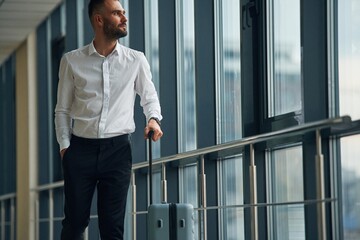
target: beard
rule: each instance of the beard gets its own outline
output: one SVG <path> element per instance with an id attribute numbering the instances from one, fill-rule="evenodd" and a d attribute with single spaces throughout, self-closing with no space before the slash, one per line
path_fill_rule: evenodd
<path id="1" fill-rule="evenodd" d="M 123 37 L 127 36 L 127 31 L 125 30 L 120 29 L 119 26 L 116 25 L 109 21 L 110 20 L 104 19 L 104 25 L 103 29 L 104 33 L 107 38 L 112 40 L 116 40 Z"/>

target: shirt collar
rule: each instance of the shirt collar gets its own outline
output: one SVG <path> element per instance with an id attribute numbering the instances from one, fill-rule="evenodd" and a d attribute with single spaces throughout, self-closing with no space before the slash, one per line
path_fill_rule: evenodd
<path id="1" fill-rule="evenodd" d="M 88 47 L 89 52 L 88 53 L 90 57 L 92 54 L 96 54 L 100 56 L 101 56 L 96 50 L 96 48 L 94 46 L 93 40 L 89 45 L 89 49 Z M 117 40 L 116 42 L 116 45 L 113 51 L 110 55 L 112 54 L 116 54 L 119 55 L 120 51 L 120 44 Z"/>

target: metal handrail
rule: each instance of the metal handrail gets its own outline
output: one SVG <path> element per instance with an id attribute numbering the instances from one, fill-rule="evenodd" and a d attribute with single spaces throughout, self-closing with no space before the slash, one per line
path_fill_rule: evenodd
<path id="1" fill-rule="evenodd" d="M 30 191 L 37 192 L 39 192 L 53 189 L 63 187 L 64 183 L 63 179 L 62 181 L 59 181 L 52 183 L 41 185 L 30 189 Z"/>
<path id="2" fill-rule="evenodd" d="M 254 145 L 260 143 L 288 137 L 296 137 L 311 132 L 316 132 L 317 145 L 319 150 L 317 154 L 319 161 L 324 161 L 321 152 L 321 145 L 319 145 L 321 138 L 320 131 L 334 127 L 340 126 L 344 129 L 351 127 L 352 120 L 349 116 L 336 117 L 338 118 L 327 119 L 295 126 L 276 131 L 257 135 L 230 142 L 191 151 L 177 154 L 157 159 L 153 161 L 153 166 L 160 165 L 163 169 L 166 163 L 177 162 L 184 164 L 188 163 L 190 159 L 200 160 L 204 161 L 204 157 L 217 152 L 219 154 L 231 150 L 237 150 L 250 145 L 250 150 L 254 151 Z M 257 207 L 276 205 L 283 203 L 258 203 L 255 194 L 249 204 L 242 205 L 242 207 L 252 207 L 253 211 L 251 214 L 252 221 L 251 225 L 256 227 L 252 231 L 252 239 L 256 240 L 258 239 L 256 225 L 257 227 Z M 58 181 L 58 182 L 47 184 L 33 188 L 30 190 L 37 192 L 55 189 L 59 187 L 63 187 L 64 181 Z M 203 211 L 204 216 L 202 216 L 205 223 L 206 219 L 206 210 L 223 208 L 230 207 L 228 206 L 206 206 L 206 192 L 203 197 L 204 201 L 199 207 L 194 210 Z M 136 189 L 134 172 L 144 168 L 148 168 L 148 161 L 132 164 L 133 177 L 132 190 L 134 193 Z M 336 199 L 326 199 L 322 194 L 318 199 L 309 201 L 308 203 L 315 201 L 319 204 L 323 204 L 329 201 L 333 201 Z M 133 222 L 136 226 L 136 220 L 135 216 L 141 212 L 137 211 L 136 213 L 136 203 L 134 203 L 136 195 L 134 195 L 133 203 Z M 256 180 L 256 166 L 253 158 L 251 169 L 254 173 L 251 177 L 252 180 Z M 251 187 L 252 192 L 256 193 L 256 182 L 254 182 Z M 322 219 L 319 219 L 319 229 L 324 229 L 322 225 L 323 223 Z M 322 180 L 321 166 L 321 162 L 320 162 L 319 179 Z M 223 155 L 231 155 L 235 151 L 231 151 Z M 202 188 L 205 192 L 205 179 L 204 180 Z M 307 200 L 298 203 L 306 204 Z M 323 185 L 323 181 L 319 181 L 320 186 Z M 319 208 L 323 214 L 324 213 L 323 209 Z M 203 172 L 204 177 L 205 178 L 205 172 Z M 336 133 L 332 135 L 338 135 Z"/>
<path id="3" fill-rule="evenodd" d="M 231 149 L 243 147 L 250 145 L 276 139 L 281 138 L 296 136 L 310 132 L 316 130 L 320 130 L 328 128 L 335 125 L 346 124 L 351 124 L 351 120 L 350 116 L 343 116 L 335 118 L 317 121 L 296 126 L 287 128 L 280 130 L 248 137 L 242 139 L 221 144 L 204 148 L 186 152 L 164 157 L 158 159 L 153 161 L 153 165 L 157 165 L 170 162 L 182 160 L 183 159 L 196 158 L 200 156 Z M 133 164 L 132 169 L 135 170 L 148 167 L 148 162 L 144 161 L 144 162 Z"/>
<path id="4" fill-rule="evenodd" d="M 324 129 L 330 127 L 334 125 L 343 124 L 351 124 L 351 119 L 348 115 L 336 118 L 328 119 L 300 125 L 284 129 L 268 133 L 261 134 L 226 143 L 195 150 L 164 157 L 154 160 L 153 165 L 158 165 L 164 163 L 197 157 L 215 152 L 218 152 L 235 148 L 243 147 L 248 145 L 262 142 L 272 140 L 278 138 L 282 138 L 294 136 L 316 130 L 317 129 Z M 62 187 L 64 182 L 62 181 L 52 183 L 43 185 L 32 188 L 31 191 L 43 191 L 52 189 Z M 145 161 L 143 162 L 133 164 L 132 169 L 135 170 L 148 167 L 148 162 Z M 0 196 L 0 201 L 5 195 L 4 196 Z"/>
<path id="5" fill-rule="evenodd" d="M 8 193 L 10 194 L 1 195 L 0 197 L 0 201 L 3 201 L 8 200 L 14 198 L 16 198 L 16 193 Z"/>

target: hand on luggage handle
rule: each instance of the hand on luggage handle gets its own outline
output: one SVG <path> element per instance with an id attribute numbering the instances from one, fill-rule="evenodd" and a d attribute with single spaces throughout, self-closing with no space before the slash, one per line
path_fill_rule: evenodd
<path id="1" fill-rule="evenodd" d="M 148 139 L 151 140 L 153 135 L 154 135 L 154 130 L 150 130 L 148 133 Z"/>

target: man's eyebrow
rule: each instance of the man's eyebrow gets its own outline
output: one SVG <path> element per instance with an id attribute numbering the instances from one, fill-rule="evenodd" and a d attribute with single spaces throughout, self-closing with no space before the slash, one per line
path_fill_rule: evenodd
<path id="1" fill-rule="evenodd" d="M 124 10 L 114 10 L 111 12 L 115 13 L 119 13 L 124 14 L 127 12 Z"/>

